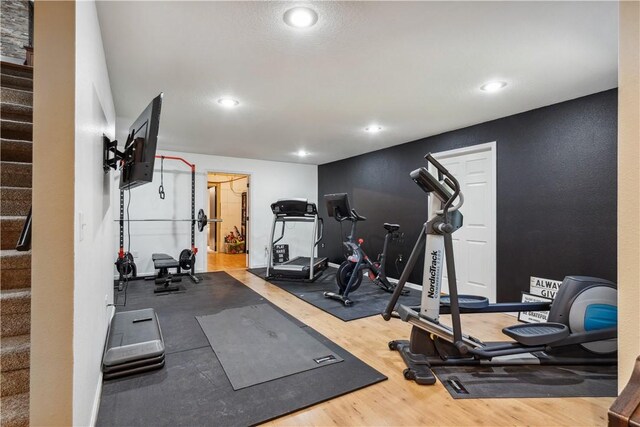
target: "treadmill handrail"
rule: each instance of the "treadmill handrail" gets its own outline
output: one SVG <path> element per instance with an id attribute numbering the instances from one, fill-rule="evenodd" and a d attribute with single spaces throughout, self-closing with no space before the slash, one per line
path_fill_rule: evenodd
<path id="1" fill-rule="evenodd" d="M 285 224 L 283 221 L 282 226 L 282 228 L 280 237 L 271 243 L 274 245 L 278 243 L 279 241 L 283 239 L 285 230 Z"/>
<path id="2" fill-rule="evenodd" d="M 319 217 L 318 218 L 318 222 L 320 226 L 319 229 L 319 235 L 316 241 L 315 242 L 314 247 L 317 246 L 322 239 L 323 238 L 324 224 L 323 218 Z"/>

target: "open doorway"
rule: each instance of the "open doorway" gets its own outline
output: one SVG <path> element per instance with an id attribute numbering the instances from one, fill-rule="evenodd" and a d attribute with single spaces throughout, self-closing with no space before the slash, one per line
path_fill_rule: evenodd
<path id="1" fill-rule="evenodd" d="M 209 228 L 207 239 L 207 271 L 220 271 L 247 267 L 248 215 L 248 206 L 249 176 L 245 174 L 236 174 L 217 172 L 209 172 L 207 178 L 209 218 L 222 218 L 222 222 L 212 224 Z"/>

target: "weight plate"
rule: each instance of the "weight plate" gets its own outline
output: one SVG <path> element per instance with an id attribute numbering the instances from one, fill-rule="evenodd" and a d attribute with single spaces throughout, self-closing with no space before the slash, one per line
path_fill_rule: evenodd
<path id="1" fill-rule="evenodd" d="M 194 264 L 195 260 L 195 256 L 191 250 L 189 249 L 185 249 L 181 251 L 179 259 L 180 268 L 184 270 L 190 270 Z"/>
<path id="2" fill-rule="evenodd" d="M 199 209 L 197 217 L 197 222 L 198 232 L 202 232 L 206 226 L 208 222 L 208 219 L 206 215 L 203 210 L 204 209 Z"/>
<path id="3" fill-rule="evenodd" d="M 124 257 L 117 260 L 115 264 L 117 268 L 118 273 L 125 279 L 129 279 L 136 276 L 136 266 L 132 254 L 126 253 Z"/>

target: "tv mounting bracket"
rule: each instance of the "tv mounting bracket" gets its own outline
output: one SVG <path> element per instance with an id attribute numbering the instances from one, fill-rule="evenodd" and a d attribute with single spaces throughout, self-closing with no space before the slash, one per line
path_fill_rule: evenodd
<path id="1" fill-rule="evenodd" d="M 110 140 L 107 136 L 103 134 L 103 169 L 106 174 L 111 169 L 117 170 L 119 161 L 125 158 L 125 153 L 117 149 L 118 140 Z"/>

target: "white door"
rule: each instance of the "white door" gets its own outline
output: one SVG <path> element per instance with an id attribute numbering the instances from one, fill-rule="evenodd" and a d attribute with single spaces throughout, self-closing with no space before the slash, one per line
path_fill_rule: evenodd
<path id="1" fill-rule="evenodd" d="M 496 221 L 495 142 L 435 154 L 434 155 L 459 181 L 464 198 L 464 204 L 460 211 L 463 215 L 463 227 L 453 234 L 453 241 L 458 293 L 487 297 L 492 302 L 496 302 Z M 444 268 L 442 292 L 448 293 L 447 272 Z"/>

